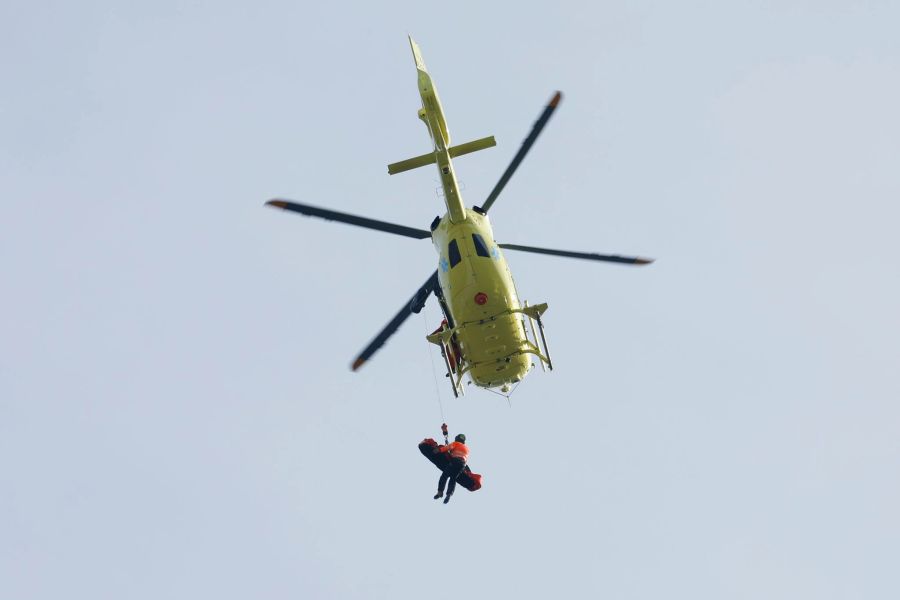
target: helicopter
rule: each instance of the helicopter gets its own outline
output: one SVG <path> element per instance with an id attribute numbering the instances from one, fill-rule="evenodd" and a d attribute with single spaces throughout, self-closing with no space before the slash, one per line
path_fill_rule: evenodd
<path id="1" fill-rule="evenodd" d="M 411 314 L 421 312 L 431 294 L 435 295 L 444 316 L 441 326 L 425 339 L 440 347 L 454 396 L 464 393 L 463 381 L 466 376 L 477 386 L 507 392 L 530 372 L 534 356 L 543 369 L 553 369 L 542 318 L 549 305 L 521 303 L 507 262 L 501 250 L 510 250 L 582 259 L 644 266 L 654 261 L 647 258 L 560 250 L 496 242 L 487 214 L 562 100 L 562 93 L 557 91 L 546 106 L 500 179 L 481 205 L 468 208 L 463 204 L 452 158 L 496 146 L 493 136 L 453 146 L 439 97 L 416 42 L 409 36 L 422 104 L 417 115 L 427 127 L 433 146 L 432 152 L 387 165 L 390 175 L 433 164 L 437 165 L 447 211 L 443 216 L 435 217 L 428 230 L 414 228 L 282 199 L 271 199 L 267 205 L 298 213 L 417 239 L 431 238 L 439 257 L 438 267 L 353 362 L 351 367 L 354 372 L 366 363 Z"/>

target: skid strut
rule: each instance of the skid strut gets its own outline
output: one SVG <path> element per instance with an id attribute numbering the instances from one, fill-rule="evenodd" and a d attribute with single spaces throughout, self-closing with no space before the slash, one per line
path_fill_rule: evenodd
<path id="1" fill-rule="evenodd" d="M 536 352 L 532 353 L 537 356 L 541 363 L 542 369 L 546 368 L 552 371 L 553 367 L 545 335 L 544 328 L 541 316 L 549 306 L 545 303 L 529 306 L 526 301 L 524 307 L 518 311 L 525 315 L 530 324 L 532 337 L 534 341 L 530 342 L 535 348 Z M 537 324 L 537 329 L 540 334 L 540 345 L 535 334 L 535 321 Z"/>
<path id="2" fill-rule="evenodd" d="M 442 354 L 447 372 L 446 376 L 451 384 L 454 397 L 458 397 L 465 394 L 465 390 L 462 384 L 462 380 L 465 369 L 460 369 L 461 359 L 456 350 L 451 347 L 453 331 L 446 324 L 442 329 L 430 335 L 426 336 L 426 340 L 439 346 Z M 454 358 L 451 363 L 451 354 Z"/>

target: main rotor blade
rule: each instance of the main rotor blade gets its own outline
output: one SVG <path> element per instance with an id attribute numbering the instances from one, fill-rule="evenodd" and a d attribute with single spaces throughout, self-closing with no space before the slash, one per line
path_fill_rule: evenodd
<path id="1" fill-rule="evenodd" d="M 534 247 L 511 244 L 498 244 L 501 248 L 542 254 L 591 260 L 640 265 L 651 264 L 655 259 L 636 257 L 567 251 Z"/>
<path id="2" fill-rule="evenodd" d="M 276 207 L 310 216 L 316 216 L 331 221 L 337 221 L 354 225 L 418 239 L 431 238 L 431 232 L 377 220 L 312 206 L 279 199 L 268 200 L 267 205 Z"/>
<path id="3" fill-rule="evenodd" d="M 481 207 L 486 213 L 493 204 L 530 149 L 555 110 L 562 97 L 561 92 L 557 91 L 538 119 L 534 124 L 530 133 L 523 142 L 519 150 Z"/>
<path id="4" fill-rule="evenodd" d="M 403 306 L 400 310 L 378 335 L 369 344 L 354 361 L 351 368 L 354 372 L 365 363 L 386 341 L 395 332 L 411 313 L 419 313 L 423 308 L 428 297 L 438 285 L 438 274 L 436 270 L 429 278 Z"/>

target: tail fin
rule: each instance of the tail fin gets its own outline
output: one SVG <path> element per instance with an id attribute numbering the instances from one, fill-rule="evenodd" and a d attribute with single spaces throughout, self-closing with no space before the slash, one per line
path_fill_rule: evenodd
<path id="1" fill-rule="evenodd" d="M 413 39 L 410 34 L 408 37 L 413 54 L 417 70 L 419 70 L 427 73 L 427 69 L 423 59 L 418 45 Z"/>
<path id="2" fill-rule="evenodd" d="M 422 100 L 422 108 L 419 112 L 419 117 L 425 121 L 436 146 L 443 149 L 450 146 L 451 140 L 437 91 L 433 81 L 427 70 L 419 48 L 410 35 L 409 40 L 416 65 L 419 92 Z"/>

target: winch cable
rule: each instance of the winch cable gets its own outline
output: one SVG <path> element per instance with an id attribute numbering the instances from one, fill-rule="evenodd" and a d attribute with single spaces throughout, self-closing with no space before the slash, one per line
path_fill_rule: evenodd
<path id="1" fill-rule="evenodd" d="M 446 421 L 444 413 L 438 380 L 434 363 L 434 358 L 430 343 L 428 343 L 426 348 L 431 366 L 431 368 L 435 385 L 435 392 L 440 411 L 442 423 Z M 423 324 L 426 336 L 430 335 L 430 333 L 426 317 L 427 307 L 421 312 L 422 316 Z"/>
<path id="2" fill-rule="evenodd" d="M 434 356 L 430 347 L 427 349 L 431 365 L 435 386 L 435 391 L 438 402 L 442 420 L 441 431 L 444 437 L 445 445 L 449 445 L 449 440 L 448 425 L 447 425 L 444 413 L 438 380 L 434 363 Z M 426 316 L 426 310 L 422 310 L 423 322 L 425 329 L 426 336 L 430 334 Z"/>

